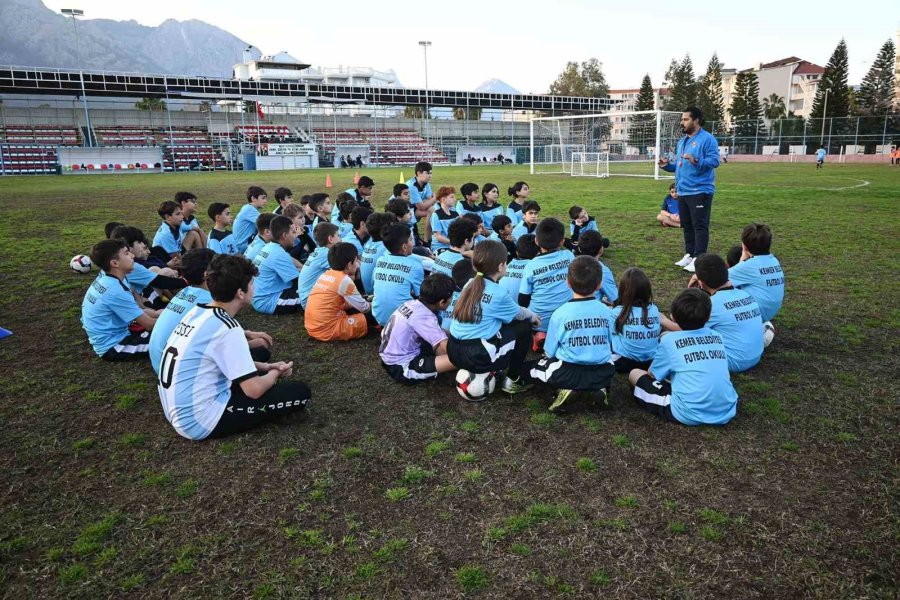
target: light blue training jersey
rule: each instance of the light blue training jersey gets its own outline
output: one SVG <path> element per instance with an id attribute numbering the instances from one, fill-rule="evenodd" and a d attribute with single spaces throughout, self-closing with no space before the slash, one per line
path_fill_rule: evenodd
<path id="1" fill-rule="evenodd" d="M 371 295 L 373 291 L 374 272 L 377 260 L 386 253 L 386 249 L 384 245 L 383 241 L 376 241 L 369 239 L 364 246 L 359 272 L 361 282 L 364 288 L 364 293 Z"/>
<path id="2" fill-rule="evenodd" d="M 572 291 L 568 285 L 567 280 L 569 265 L 574 258 L 573 253 L 566 249 L 559 249 L 552 252 L 543 253 L 530 260 L 524 270 L 519 293 L 530 295 L 531 299 L 528 308 L 541 317 L 541 324 L 537 330 L 546 332 L 549 319 L 554 311 L 572 298 Z"/>
<path id="3" fill-rule="evenodd" d="M 329 247 L 317 247 L 308 257 L 299 275 L 298 286 L 298 295 L 301 306 L 305 309 L 310 293 L 321 275 L 329 269 L 328 258 Z"/>
<path id="4" fill-rule="evenodd" d="M 611 338 L 611 311 L 608 307 L 594 298 L 574 298 L 558 308 L 550 318 L 543 350 L 548 357 L 557 359 L 569 363 L 585 365 L 598 365 L 612 362 Z"/>
<path id="5" fill-rule="evenodd" d="M 763 322 L 772 320 L 780 309 L 784 298 L 785 288 L 785 280 L 782 268 L 777 258 L 771 254 L 754 256 L 737 264 L 729 269 L 729 279 L 734 287 L 747 291 L 757 301 Z"/>
<path id="6" fill-rule="evenodd" d="M 386 253 L 377 260 L 373 276 L 373 295 L 372 314 L 380 325 L 386 325 L 392 314 L 399 306 L 408 301 L 418 297 L 424 276 L 423 262 L 419 258 L 412 256 L 403 256 Z"/>
<path id="7" fill-rule="evenodd" d="M 761 358 L 764 348 L 764 328 L 758 303 L 747 291 L 731 288 L 723 288 L 711 296 L 712 310 L 707 326 L 722 336 L 728 358 L 729 370 L 733 372 L 743 372 L 757 365 Z"/>
<path id="8" fill-rule="evenodd" d="M 249 202 L 241 208 L 234 220 L 232 227 L 234 241 L 239 253 L 244 253 L 252 236 L 257 233 L 257 226 L 256 221 L 260 214 L 259 210 Z"/>
<path id="9" fill-rule="evenodd" d="M 526 267 L 531 259 L 513 259 L 507 266 L 507 274 L 498 282 L 505 287 L 511 299 L 518 304 L 518 297 L 521 287 L 521 283 L 524 273 Z"/>
<path id="10" fill-rule="evenodd" d="M 129 335 L 129 324 L 144 314 L 142 309 L 137 303 L 128 284 L 101 270 L 86 292 L 83 300 L 81 322 L 88 336 L 89 341 L 97 355 L 102 356 Z"/>
<path id="11" fill-rule="evenodd" d="M 446 250 L 436 257 L 433 262 L 432 272 L 442 273 L 452 277 L 452 270 L 454 265 L 465 258 L 463 255 L 456 251 L 452 250 Z"/>
<path id="12" fill-rule="evenodd" d="M 182 252 L 182 245 L 184 234 L 180 229 L 169 226 L 166 222 L 162 222 L 154 236 L 152 243 L 152 247 L 161 247 L 170 255 Z"/>
<path id="13" fill-rule="evenodd" d="M 262 314 L 273 314 L 277 306 L 281 293 L 293 285 L 293 281 L 299 277 L 299 273 L 290 256 L 278 242 L 269 242 L 259 252 L 253 261 L 259 272 L 255 280 L 255 291 L 252 303 L 253 308 Z"/>
<path id="14" fill-rule="evenodd" d="M 643 321 L 643 308 L 633 306 L 620 334 L 616 330 L 616 322 L 623 309 L 622 305 L 611 308 L 613 320 L 611 327 L 612 333 L 612 345 L 614 353 L 633 360 L 643 362 L 652 360 L 657 350 L 661 328 L 659 308 L 651 303 L 647 308 L 647 326 Z"/>
<path id="15" fill-rule="evenodd" d="M 482 339 L 488 339 L 494 337 L 499 331 L 503 324 L 512 322 L 519 313 L 519 307 L 510 297 L 503 286 L 484 276 L 484 290 L 480 304 L 480 319 L 474 323 L 462 323 L 453 317 L 450 327 L 450 334 L 459 340 Z M 468 282 L 462 291 L 472 284 L 473 279 Z"/>

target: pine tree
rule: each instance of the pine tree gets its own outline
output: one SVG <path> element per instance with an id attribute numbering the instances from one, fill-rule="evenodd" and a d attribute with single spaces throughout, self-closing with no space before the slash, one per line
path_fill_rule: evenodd
<path id="1" fill-rule="evenodd" d="M 725 113 L 721 71 L 722 64 L 714 53 L 708 65 L 706 74 L 697 80 L 697 105 L 703 113 L 708 130 L 715 127 L 718 133 L 725 130 L 723 121 Z"/>
<path id="2" fill-rule="evenodd" d="M 656 132 L 656 118 L 654 114 L 647 115 L 635 115 L 629 126 L 629 145 L 640 147 L 650 143 L 655 144 Z M 649 74 L 645 74 L 636 100 L 635 111 L 651 111 L 655 109 L 655 95 Z M 647 150 L 641 148 L 642 153 Z"/>
<path id="3" fill-rule="evenodd" d="M 891 111 L 893 101 L 894 85 L 894 75 L 895 47 L 892 40 L 888 40 L 882 47 L 870 69 L 863 80 L 856 97 L 859 107 L 860 115 L 869 116 L 885 115 Z"/>
<path id="4" fill-rule="evenodd" d="M 762 124 L 762 109 L 759 98 L 759 85 L 757 75 L 752 71 L 744 71 L 737 74 L 730 113 L 735 137 L 741 138 L 745 141 L 756 138 L 758 133 L 760 138 L 766 134 Z"/>
<path id="5" fill-rule="evenodd" d="M 850 110 L 850 103 L 848 82 L 848 54 L 846 42 L 842 39 L 837 46 L 827 64 L 819 83 L 810 116 L 811 119 L 820 119 L 824 117 L 848 117 Z M 828 95 L 826 107 L 825 97 L 826 91 Z"/>
<path id="6" fill-rule="evenodd" d="M 685 108 L 696 105 L 697 101 L 697 83 L 695 80 L 692 63 L 691 59 L 689 55 L 685 55 L 684 59 L 679 63 L 673 60 L 667 72 L 667 79 L 670 83 L 670 97 L 665 107 L 669 110 L 681 111 Z"/>

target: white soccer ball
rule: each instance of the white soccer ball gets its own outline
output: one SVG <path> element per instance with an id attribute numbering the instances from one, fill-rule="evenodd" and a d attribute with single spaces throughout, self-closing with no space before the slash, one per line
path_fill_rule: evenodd
<path id="1" fill-rule="evenodd" d="M 461 368 L 457 373 L 456 378 L 456 388 L 459 394 L 467 400 L 475 402 L 484 400 L 490 394 L 495 390 L 497 378 L 494 372 L 475 374 Z"/>
<path id="2" fill-rule="evenodd" d="M 76 272 L 83 274 L 89 273 L 92 269 L 92 262 L 88 256 L 84 255 L 77 255 L 70 260 L 70 267 Z"/>

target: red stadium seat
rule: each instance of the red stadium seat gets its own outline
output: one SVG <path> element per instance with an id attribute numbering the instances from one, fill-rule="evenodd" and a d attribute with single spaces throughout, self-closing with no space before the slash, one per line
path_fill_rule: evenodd
<path id="1" fill-rule="evenodd" d="M 80 170 L 80 166 L 77 164 L 73 164 L 72 166 L 71 164 L 71 169 L 74 170 Z"/>
<path id="2" fill-rule="evenodd" d="M 101 164 L 100 167 L 101 170 L 107 170 L 108 168 L 106 164 Z"/>
<path id="3" fill-rule="evenodd" d="M 95 168 L 96 167 L 92 164 L 87 164 L 86 167 L 89 170 L 94 170 Z"/>
<path id="4" fill-rule="evenodd" d="M 120 164 L 115 164 L 114 170 L 120 170 L 122 169 L 122 165 Z"/>

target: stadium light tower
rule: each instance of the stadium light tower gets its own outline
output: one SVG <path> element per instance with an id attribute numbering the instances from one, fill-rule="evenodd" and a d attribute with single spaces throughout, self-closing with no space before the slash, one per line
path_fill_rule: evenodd
<path id="1" fill-rule="evenodd" d="M 77 33 L 77 26 L 76 22 L 78 17 L 84 17 L 84 11 L 80 9 L 68 8 L 61 9 L 61 14 L 70 17 L 72 21 L 76 48 L 76 61 L 80 64 L 81 60 L 80 45 Z M 81 73 L 82 98 L 83 102 L 88 136 L 88 146 L 93 147 L 92 131 L 86 98 L 86 93 L 84 83 L 83 70 L 79 69 Z"/>
<path id="2" fill-rule="evenodd" d="M 824 136 L 825 122 L 827 114 L 827 110 L 828 96 L 831 89 L 826 89 L 824 95 L 824 100 L 822 118 L 822 124 L 820 138 L 820 147 L 824 142 Z"/>
<path id="3" fill-rule="evenodd" d="M 426 144 L 430 145 L 429 124 L 429 94 L 428 77 L 427 54 L 427 48 L 433 43 L 430 41 L 419 41 L 418 44 L 423 47 L 425 74 L 425 111 L 424 115 L 425 119 Z"/>

